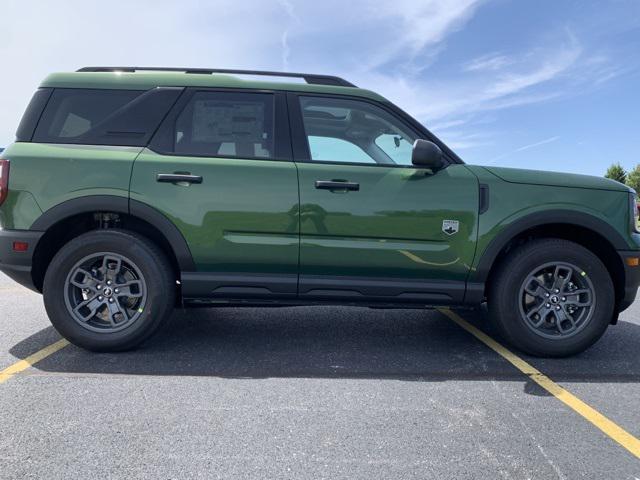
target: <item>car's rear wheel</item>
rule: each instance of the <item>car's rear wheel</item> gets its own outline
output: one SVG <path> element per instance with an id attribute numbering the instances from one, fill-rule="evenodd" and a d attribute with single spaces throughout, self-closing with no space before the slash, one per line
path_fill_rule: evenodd
<path id="1" fill-rule="evenodd" d="M 529 242 L 511 252 L 494 275 L 489 295 L 489 310 L 491 321 L 506 340 L 523 351 L 538 356 L 566 356 L 582 352 L 600 338 L 611 321 L 614 305 L 614 289 L 609 273 L 598 257 L 580 245 L 562 239 L 542 239 Z"/>
<path id="2" fill-rule="evenodd" d="M 76 345 L 95 351 L 115 351 L 133 348 L 152 335 L 171 313 L 175 298 L 175 279 L 170 265 L 162 251 L 155 245 L 145 238 L 133 233 L 119 230 L 100 230 L 83 234 L 65 245 L 55 256 L 49 266 L 45 277 L 43 291 L 45 307 L 53 325 L 63 336 Z"/>

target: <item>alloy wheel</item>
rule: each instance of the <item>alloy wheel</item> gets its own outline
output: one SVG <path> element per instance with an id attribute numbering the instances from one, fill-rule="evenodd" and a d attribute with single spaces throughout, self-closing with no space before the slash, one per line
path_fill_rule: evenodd
<path id="1" fill-rule="evenodd" d="M 553 262 L 539 266 L 529 273 L 521 285 L 519 297 L 520 312 L 527 326 L 535 333 L 546 338 L 559 339 L 569 338 L 583 329 L 590 322 L 595 306 L 596 298 L 593 284 L 584 271 L 576 266 L 566 262 Z"/>
<path id="2" fill-rule="evenodd" d="M 88 330 L 106 333 L 113 333 L 124 329 L 133 324 L 142 315 L 147 299 L 147 291 L 146 282 L 140 270 L 130 259 L 118 254 L 107 252 L 102 252 L 87 256 L 74 265 L 66 279 L 64 292 L 67 309 L 75 321 Z"/>

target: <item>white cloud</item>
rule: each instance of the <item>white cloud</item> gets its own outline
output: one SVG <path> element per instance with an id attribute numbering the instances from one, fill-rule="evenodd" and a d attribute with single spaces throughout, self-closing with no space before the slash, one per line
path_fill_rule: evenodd
<path id="1" fill-rule="evenodd" d="M 377 50 L 367 64 L 368 68 L 374 68 L 379 66 L 399 55 L 408 56 L 413 59 L 427 46 L 431 46 L 443 41 L 446 36 L 460 28 L 471 18 L 481 2 L 477 0 L 397 0 L 390 2 L 382 2 L 369 11 L 382 22 L 399 17 L 400 21 L 392 41 Z"/>
<path id="2" fill-rule="evenodd" d="M 554 136 L 534 143 L 522 146 L 516 149 L 515 151 L 518 152 L 524 151 L 529 149 L 534 148 L 550 143 L 557 141 L 560 137 L 561 136 Z"/>
<path id="3" fill-rule="evenodd" d="M 291 51 L 288 41 L 289 30 L 284 30 L 281 36 L 282 54 L 282 67 L 285 71 L 289 70 L 289 59 Z"/>
<path id="4" fill-rule="evenodd" d="M 558 87 L 545 91 L 534 90 L 536 88 L 552 82 L 575 67 L 583 48 L 573 36 L 566 36 L 564 43 L 556 43 L 546 48 L 538 47 L 530 51 L 521 52 L 517 57 L 495 56 L 486 59 L 499 58 L 503 66 L 495 69 L 482 68 L 474 74 L 458 75 L 452 78 L 432 79 L 411 78 L 402 76 L 385 76 L 375 72 L 370 75 L 371 83 L 377 84 L 379 90 L 411 111 L 422 120 L 430 121 L 455 120 L 461 116 L 465 117 L 475 113 L 502 109 L 550 100 L 562 94 L 562 88 Z"/>
<path id="5" fill-rule="evenodd" d="M 489 53 L 476 58 L 467 63 L 463 66 L 463 70 L 467 72 L 490 71 L 494 71 L 499 70 L 513 63 L 512 59 L 505 55 L 494 53 Z"/>
<path id="6" fill-rule="evenodd" d="M 282 62 L 282 69 L 286 71 L 289 70 L 289 60 L 291 52 L 291 49 L 289 45 L 289 39 L 290 25 L 282 31 L 281 38 L 281 42 L 282 50 L 281 54 Z M 293 6 L 289 0 L 278 0 L 278 2 L 290 20 L 295 24 L 299 24 L 300 21 L 296 14 Z"/>
<path id="7" fill-rule="evenodd" d="M 552 143 L 560 139 L 560 136 L 555 136 L 545 139 L 529 144 L 520 147 L 506 153 L 500 155 L 486 162 L 483 162 L 483 164 L 488 165 L 492 164 L 499 160 L 517 153 L 542 146 L 547 144 Z"/>
<path id="8" fill-rule="evenodd" d="M 538 63 L 529 68 L 524 69 L 522 72 L 512 72 L 500 75 L 494 84 L 489 87 L 486 91 L 486 96 L 491 99 L 506 96 L 523 90 L 527 88 L 553 79 L 575 64 L 581 53 L 582 49 L 575 38 L 571 37 L 569 43 L 552 50 L 544 50 L 539 56 L 541 59 Z"/>
<path id="9" fill-rule="evenodd" d="M 490 134 L 484 133 L 469 133 L 465 131 L 449 130 L 444 130 L 439 135 L 446 143 L 449 147 L 456 151 L 461 151 L 488 146 L 493 144 L 493 140 Z"/>

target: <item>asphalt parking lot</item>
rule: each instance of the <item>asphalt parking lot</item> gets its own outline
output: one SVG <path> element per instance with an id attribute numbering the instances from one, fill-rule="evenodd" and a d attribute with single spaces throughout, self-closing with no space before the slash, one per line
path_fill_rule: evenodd
<path id="1" fill-rule="evenodd" d="M 177 311 L 169 327 L 138 351 L 118 354 L 93 354 L 68 345 L 0 383 L 0 478 L 127 478 L 287 478 L 298 479 L 457 478 L 509 479 L 534 478 L 640 479 L 640 462 L 638 458 L 439 311 L 315 307 L 276 309 L 222 309 Z M 560 360 L 540 360 L 517 355 L 634 437 L 640 437 L 640 305 L 634 304 L 594 347 L 578 357 Z M 1 276 L 0 281 L 0 372 L 61 339 L 48 322 L 40 297 Z M 482 312 L 458 312 L 466 321 L 486 331 Z"/>

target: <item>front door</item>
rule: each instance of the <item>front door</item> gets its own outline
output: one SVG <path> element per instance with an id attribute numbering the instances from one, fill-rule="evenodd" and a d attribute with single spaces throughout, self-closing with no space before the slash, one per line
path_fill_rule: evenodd
<path id="1" fill-rule="evenodd" d="M 322 96 L 299 96 L 289 95 L 292 124 L 301 123 L 305 129 L 294 133 L 298 143 L 294 149 L 299 172 L 301 235 L 299 296 L 321 299 L 370 300 L 429 304 L 462 301 L 467 273 L 472 263 L 477 232 L 478 184 L 476 177 L 462 164 L 451 164 L 436 173 L 411 165 L 411 146 L 420 134 L 384 106 L 364 100 Z"/>
<path id="2" fill-rule="evenodd" d="M 263 298 L 275 295 L 296 297 L 299 243 L 297 171 L 292 161 L 284 95 L 271 92 L 254 93 L 226 90 L 198 90 L 185 93 L 156 134 L 150 146 L 135 161 L 131 185 L 131 199 L 153 206 L 171 220 L 178 228 L 186 240 L 196 265 L 196 272 L 182 272 L 182 289 L 184 297 Z"/>

